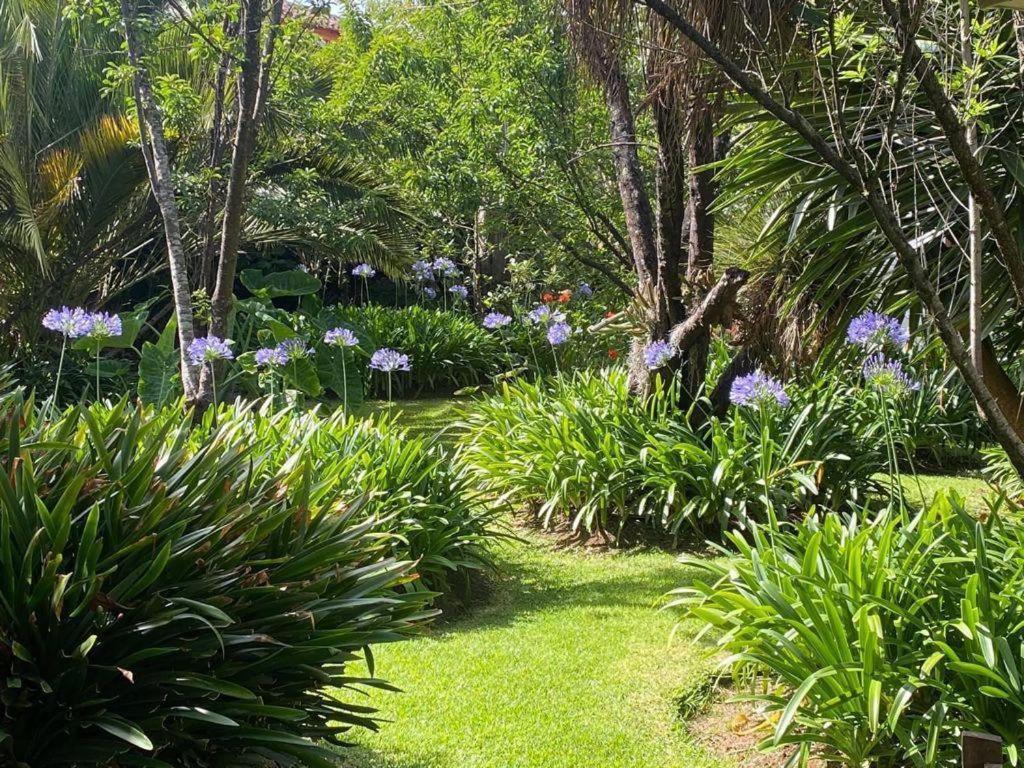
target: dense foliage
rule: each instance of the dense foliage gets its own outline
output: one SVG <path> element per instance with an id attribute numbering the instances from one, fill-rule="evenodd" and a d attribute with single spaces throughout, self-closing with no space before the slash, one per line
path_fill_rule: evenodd
<path id="1" fill-rule="evenodd" d="M 739 680 L 756 680 L 754 696 L 773 714 L 774 732 L 762 746 L 797 745 L 801 763 L 813 756 L 840 765 L 952 763 L 957 755 L 959 729 L 985 730 L 1002 736 L 1011 760 L 1016 765 L 1024 726 L 1024 699 L 1022 695 L 1021 556 L 1024 539 L 1019 526 L 994 511 L 978 520 L 966 511 L 960 498 L 939 496 L 929 508 L 912 515 L 891 508 L 876 516 L 814 515 L 800 524 L 756 528 L 745 535 L 730 533 L 729 542 L 739 555 L 723 551 L 723 559 L 683 558 L 705 575 L 691 587 L 680 589 L 674 605 L 720 633 L 719 646 L 729 654 L 725 662 Z"/>
<path id="2" fill-rule="evenodd" d="M 415 563 L 391 558 L 393 534 L 376 530 L 377 516 L 362 514 L 363 499 L 320 486 L 311 462 L 300 457 L 279 467 L 264 445 L 251 445 L 239 421 L 227 418 L 197 441 L 175 410 L 153 414 L 126 404 L 73 408 L 52 423 L 39 420 L 17 394 L 4 398 L 0 469 L 0 547 L 4 566 L 0 587 L 0 637 L 4 684 L 0 707 L 4 761 L 35 766 L 120 765 L 213 765 L 250 760 L 328 765 L 322 741 L 335 742 L 352 726 L 372 726 L 372 712 L 351 699 L 361 687 L 383 683 L 350 676 L 347 668 L 374 644 L 402 639 L 429 615 L 425 594 L 400 589 L 414 574 Z"/>
<path id="3" fill-rule="evenodd" d="M 624 371 L 611 368 L 601 373 L 584 373 L 552 383 L 507 383 L 497 396 L 483 402 L 468 420 L 467 457 L 484 482 L 516 507 L 531 506 L 546 524 L 566 516 L 575 528 L 606 531 L 635 517 L 674 535 L 691 526 L 708 531 L 748 525 L 765 517 L 766 503 L 791 512 L 805 511 L 816 505 L 834 509 L 847 508 L 874 487 L 872 475 L 885 467 L 886 457 L 877 440 L 855 432 L 841 391 L 832 386 L 809 390 L 787 412 L 738 410 L 725 420 L 713 419 L 703 427 L 694 427 L 672 408 L 673 393 L 658 391 L 644 404 L 629 396 Z"/>
<path id="4" fill-rule="evenodd" d="M 323 415 L 317 408 L 307 412 L 275 407 L 267 400 L 251 406 L 235 405 L 209 417 L 188 436 L 197 449 L 229 426 L 244 437 L 250 449 L 263 458 L 262 466 L 252 471 L 269 479 L 279 475 L 308 474 L 308 503 L 312 508 L 347 510 L 359 520 L 371 519 L 388 555 L 398 560 L 416 562 L 416 578 L 405 586 L 438 592 L 463 589 L 472 573 L 489 567 L 491 562 L 488 546 L 499 533 L 496 512 L 489 510 L 471 485 L 468 473 L 457 454 L 429 438 L 415 436 L 389 416 L 361 420 L 339 411 Z"/>

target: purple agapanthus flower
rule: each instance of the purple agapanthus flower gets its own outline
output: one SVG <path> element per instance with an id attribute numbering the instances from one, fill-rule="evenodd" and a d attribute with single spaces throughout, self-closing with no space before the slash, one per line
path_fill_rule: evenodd
<path id="1" fill-rule="evenodd" d="M 502 313 L 494 311 L 487 314 L 484 318 L 482 322 L 483 327 L 492 330 L 500 329 L 510 324 L 513 321 L 511 317 Z"/>
<path id="2" fill-rule="evenodd" d="M 851 321 L 847 331 L 846 339 L 848 344 L 868 347 L 883 346 L 888 343 L 900 348 L 909 341 L 909 334 L 898 318 L 873 311 L 867 311 L 856 317 Z"/>
<path id="3" fill-rule="evenodd" d="M 280 342 L 276 347 L 288 362 L 312 356 L 315 352 L 312 348 L 308 346 L 305 340 L 299 337 L 290 337 Z"/>
<path id="4" fill-rule="evenodd" d="M 773 404 L 783 407 L 790 405 L 790 400 L 779 380 L 766 374 L 761 369 L 750 374 L 736 378 L 733 382 L 730 392 L 730 401 L 734 404 L 740 406 L 756 406 Z"/>
<path id="5" fill-rule="evenodd" d="M 433 268 L 430 262 L 421 259 L 414 262 L 411 266 L 411 270 L 415 279 L 421 282 L 427 282 L 433 279 Z"/>
<path id="6" fill-rule="evenodd" d="M 578 287 L 576 292 L 578 296 L 585 297 L 589 297 L 593 296 L 593 290 L 589 284 L 583 281 Z"/>
<path id="7" fill-rule="evenodd" d="M 883 393 L 896 396 L 919 390 L 921 385 L 910 377 L 899 360 L 886 358 L 881 352 L 872 355 L 864 362 L 862 371 L 865 382 L 871 387 Z"/>
<path id="8" fill-rule="evenodd" d="M 434 299 L 437 297 L 437 293 L 436 289 L 431 286 L 424 286 L 422 289 L 423 294 L 429 299 Z"/>
<path id="9" fill-rule="evenodd" d="M 468 288 L 463 285 L 451 285 L 448 290 L 451 294 L 462 301 L 466 301 L 468 298 Z"/>
<path id="10" fill-rule="evenodd" d="M 445 257 L 438 257 L 433 263 L 433 270 L 440 275 L 447 277 L 453 277 L 460 274 L 460 270 L 452 259 Z"/>
<path id="11" fill-rule="evenodd" d="M 567 323 L 559 321 L 553 323 L 548 327 L 547 336 L 549 343 L 553 346 L 558 346 L 567 342 L 572 334 L 572 328 Z"/>
<path id="12" fill-rule="evenodd" d="M 564 323 L 566 319 L 566 315 L 562 312 L 552 310 L 547 304 L 540 304 L 527 314 L 527 319 L 530 323 L 539 324 Z"/>
<path id="13" fill-rule="evenodd" d="M 235 356 L 230 347 L 232 341 L 213 336 L 208 336 L 204 338 L 196 338 L 189 346 L 187 350 L 188 357 L 195 366 L 218 360 L 232 360 Z"/>
<path id="14" fill-rule="evenodd" d="M 286 354 L 277 346 L 272 348 L 264 348 L 258 349 L 255 353 L 255 362 L 258 367 L 279 367 L 285 365 L 288 361 Z"/>
<path id="15" fill-rule="evenodd" d="M 395 371 L 409 371 L 411 368 L 408 355 L 401 353 L 396 350 L 388 348 L 382 348 L 377 350 L 372 354 L 369 367 L 376 370 L 388 373 Z"/>
<path id="16" fill-rule="evenodd" d="M 676 354 L 676 350 L 666 341 L 661 340 L 650 343 L 646 346 L 644 350 L 645 363 L 649 369 L 654 370 L 664 367 Z"/>
<path id="17" fill-rule="evenodd" d="M 324 343 L 331 346 L 344 347 L 353 347 L 358 346 L 358 339 L 353 331 L 347 328 L 337 327 L 327 331 L 324 337 Z"/>
<path id="18" fill-rule="evenodd" d="M 119 316 L 115 314 L 100 312 L 90 314 L 88 320 L 89 326 L 85 334 L 91 338 L 111 338 L 121 336 L 123 329 L 122 322 Z"/>
<path id="19" fill-rule="evenodd" d="M 364 263 L 357 265 L 352 271 L 352 275 L 366 279 L 373 277 L 376 273 L 376 270 L 369 264 Z"/>
<path id="20" fill-rule="evenodd" d="M 87 335 L 91 327 L 91 316 L 86 310 L 77 307 L 73 308 L 63 306 L 58 309 L 52 309 L 47 312 L 42 319 L 42 324 L 46 329 L 59 333 L 68 338 L 77 338 Z"/>

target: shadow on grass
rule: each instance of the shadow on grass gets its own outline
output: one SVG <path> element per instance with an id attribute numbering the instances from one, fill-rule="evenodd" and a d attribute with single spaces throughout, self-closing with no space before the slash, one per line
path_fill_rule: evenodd
<path id="1" fill-rule="evenodd" d="M 657 611 L 670 601 L 667 593 L 692 582 L 699 574 L 697 569 L 680 565 L 667 558 L 663 562 L 631 568 L 626 561 L 639 556 L 626 553 L 583 555 L 599 565 L 584 567 L 570 562 L 568 558 L 580 558 L 580 552 L 569 553 L 562 550 L 555 555 L 566 558 L 565 566 L 554 569 L 549 558 L 502 558 L 492 579 L 490 599 L 471 605 L 458 616 L 436 625 L 432 637 L 439 640 L 461 633 L 493 629 L 529 619 L 536 614 L 572 609 L 605 610 L 612 614 L 624 610 Z M 536 541 L 516 546 L 537 547 Z M 593 575 L 595 570 L 602 575 Z"/>
<path id="2" fill-rule="evenodd" d="M 436 761 L 425 761 L 419 758 L 403 757 L 397 760 L 380 754 L 376 751 L 360 745 L 352 745 L 344 748 L 338 754 L 339 759 L 338 768 L 432 768 L 437 765 Z"/>

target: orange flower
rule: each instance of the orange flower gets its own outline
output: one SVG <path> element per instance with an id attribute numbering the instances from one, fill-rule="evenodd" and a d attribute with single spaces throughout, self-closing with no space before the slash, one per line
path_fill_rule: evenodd
<path id="1" fill-rule="evenodd" d="M 570 301 L 572 294 L 570 290 L 564 290 L 559 293 L 558 298 L 559 303 L 567 303 Z"/>
<path id="2" fill-rule="evenodd" d="M 617 360 L 619 355 L 616 349 L 613 348 L 608 350 L 608 357 L 612 360 Z"/>
<path id="3" fill-rule="evenodd" d="M 553 293 L 549 291 L 542 292 L 541 298 L 542 302 L 547 303 L 554 301 L 555 297 Z"/>
<path id="4" fill-rule="evenodd" d="M 609 310 L 604 313 L 604 316 L 606 319 L 614 317 L 616 313 L 613 311 Z"/>

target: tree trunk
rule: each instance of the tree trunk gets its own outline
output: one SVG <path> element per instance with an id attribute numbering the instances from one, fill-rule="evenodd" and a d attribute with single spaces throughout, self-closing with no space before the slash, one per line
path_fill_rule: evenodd
<path id="1" fill-rule="evenodd" d="M 163 130 L 162 116 L 151 89 L 147 72 L 142 63 L 142 51 L 135 27 L 137 8 L 133 0 L 121 0 L 121 8 L 127 52 L 133 71 L 133 90 L 137 109 L 142 149 L 152 190 L 160 212 L 164 230 L 179 344 L 182 385 L 186 401 L 193 402 L 197 397 L 198 375 L 186 352 L 194 339 L 194 321 L 186 257 L 183 243 L 169 155 Z"/>
<path id="2" fill-rule="evenodd" d="M 238 253 L 245 207 L 245 190 L 256 131 L 253 116 L 257 101 L 260 76 L 260 47 L 262 23 L 262 0 L 244 0 L 241 27 L 244 42 L 242 66 L 237 81 L 237 110 L 231 163 L 222 221 L 221 240 L 216 283 L 212 299 L 211 334 L 225 338 L 228 334 Z"/>
<path id="3" fill-rule="evenodd" d="M 712 209 L 717 193 L 713 170 L 701 167 L 715 162 L 715 150 L 713 107 L 701 101 L 692 106 L 696 113 L 691 116 L 689 135 L 690 191 L 688 203 L 689 215 L 687 279 L 691 292 L 695 293 L 707 286 L 713 265 L 714 251 L 715 217 Z M 706 377 L 711 335 L 708 328 L 686 350 L 687 359 L 683 391 L 686 398 L 682 405 L 687 406 L 699 397 Z"/>
<path id="4" fill-rule="evenodd" d="M 226 47 L 221 55 L 214 81 L 213 114 L 210 132 L 210 149 L 208 157 L 210 176 L 207 188 L 207 200 L 201 227 L 202 235 L 202 251 L 194 274 L 197 286 L 206 290 L 209 295 L 213 292 L 215 276 L 214 263 L 217 250 L 216 236 L 218 219 L 217 214 L 223 205 L 224 185 L 221 173 L 224 156 L 225 112 L 226 85 L 231 63 L 231 52 Z M 230 17 L 225 16 L 222 26 L 222 34 L 226 40 L 236 35 Z"/>

